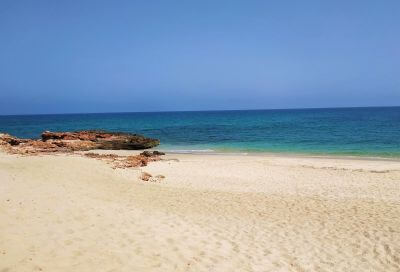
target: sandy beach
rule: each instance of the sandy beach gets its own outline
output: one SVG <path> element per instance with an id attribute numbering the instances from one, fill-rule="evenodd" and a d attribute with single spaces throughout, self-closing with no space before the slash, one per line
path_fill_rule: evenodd
<path id="1" fill-rule="evenodd" d="M 214 155 L 168 154 L 163 159 L 140 169 L 114 169 L 106 162 L 77 155 L 57 155 L 23 156 L 0 153 L 0 272 L 23 271 L 400 271 L 400 162 L 388 160 L 302 157 L 275 155 Z M 142 171 L 166 177 L 158 182 L 146 182 L 139 179 Z"/>

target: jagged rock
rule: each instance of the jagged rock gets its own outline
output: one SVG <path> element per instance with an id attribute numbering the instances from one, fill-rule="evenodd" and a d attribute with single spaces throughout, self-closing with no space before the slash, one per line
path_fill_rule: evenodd
<path id="1" fill-rule="evenodd" d="M 137 156 L 130 156 L 126 157 L 126 159 L 123 165 L 123 167 L 140 167 L 147 166 L 148 162 L 151 161 L 149 158 L 139 155 Z"/>
<path id="2" fill-rule="evenodd" d="M 107 131 L 87 130 L 89 131 L 67 132 L 54 132 L 46 131 L 42 133 L 42 140 L 46 141 L 50 140 L 55 141 L 69 141 L 65 143 L 71 147 L 74 150 L 107 149 L 108 150 L 134 150 L 151 148 L 156 146 L 159 144 L 159 140 L 145 137 L 137 134 L 106 132 Z"/>
<path id="3" fill-rule="evenodd" d="M 152 176 L 152 175 L 146 172 L 143 172 L 141 175 L 141 179 L 145 181 L 149 181 Z"/>
<path id="4" fill-rule="evenodd" d="M 32 149 L 43 150 L 58 149 L 58 146 L 50 142 L 44 142 L 37 140 L 31 140 L 24 144 L 26 145 L 23 146 L 28 147 L 28 146 L 31 147 Z"/>
<path id="5" fill-rule="evenodd" d="M 91 158 L 95 158 L 100 160 L 104 160 L 111 164 L 116 168 L 133 168 L 147 166 L 148 162 L 158 161 L 162 159 L 158 156 L 148 157 L 141 155 L 122 156 L 114 154 L 102 154 L 94 153 L 88 152 L 90 153 L 85 153 L 84 156 Z"/>
<path id="6" fill-rule="evenodd" d="M 65 149 L 73 151 L 86 151 L 94 149 L 99 149 L 97 143 L 91 141 L 83 140 L 48 140 L 43 142 L 47 143 L 51 143 L 63 149 Z"/>
<path id="7" fill-rule="evenodd" d="M 0 145 L 3 145 L 8 144 L 12 146 L 14 146 L 30 141 L 27 139 L 21 139 L 10 135 L 5 133 L 0 133 Z"/>
<path id="8" fill-rule="evenodd" d="M 145 151 L 139 154 L 146 157 L 152 157 L 156 156 L 165 155 L 165 153 L 164 152 L 154 151 L 153 152 L 149 151 Z"/>
<path id="9" fill-rule="evenodd" d="M 98 139 L 107 139 L 110 143 L 117 138 L 117 147 L 124 137 L 128 140 L 132 140 L 132 136 L 142 139 L 147 142 L 156 141 L 158 144 L 158 140 L 150 139 L 139 135 L 123 134 L 119 133 L 115 134 L 102 132 L 86 131 L 85 132 L 65 133 L 55 133 L 47 132 L 43 133 L 41 140 L 20 139 L 4 133 L 0 133 L 0 148 L 10 154 L 31 155 L 47 154 L 53 152 L 60 152 L 64 153 L 79 150 L 87 150 L 104 147 L 104 142 L 98 141 Z M 123 156 L 112 154 L 84 153 L 83 156 L 103 160 L 113 165 L 113 168 L 122 168 L 141 167 L 146 166 L 150 162 L 161 160 L 160 156 L 165 154 L 157 151 L 150 152 L 146 151 L 138 155 L 127 156 Z M 165 178 L 162 174 L 155 177 L 148 173 L 142 172 L 141 180 L 155 182 Z"/>
<path id="10" fill-rule="evenodd" d="M 96 149 L 118 150 L 122 149 L 129 150 L 150 148 L 159 144 L 159 140 L 144 137 L 136 134 L 120 133 L 116 133 L 101 131 L 58 132 L 53 132 L 45 131 L 42 135 L 42 140 L 20 139 L 4 133 L 0 133 L 0 147 L 10 153 L 17 154 L 34 154 L 50 152 L 59 152 L 86 151 Z M 148 161 L 144 161 L 140 163 L 145 165 Z"/>

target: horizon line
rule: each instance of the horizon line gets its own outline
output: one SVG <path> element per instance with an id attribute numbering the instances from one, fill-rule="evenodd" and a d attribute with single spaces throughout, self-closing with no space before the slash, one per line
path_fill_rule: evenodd
<path id="1" fill-rule="evenodd" d="M 149 111 L 132 111 L 110 112 L 82 112 L 60 113 L 38 113 L 16 114 L 0 114 L 0 116 L 24 116 L 47 115 L 70 115 L 93 114 L 116 114 L 139 113 L 168 113 L 191 112 L 215 112 L 238 111 L 261 111 L 284 110 L 299 110 L 322 109 L 342 109 L 365 108 L 393 108 L 400 107 L 400 104 L 395 106 L 350 106 L 328 107 L 321 107 L 289 108 L 267 108 L 261 109 L 263 108 L 255 109 L 221 109 L 199 110 L 171 110 Z"/>

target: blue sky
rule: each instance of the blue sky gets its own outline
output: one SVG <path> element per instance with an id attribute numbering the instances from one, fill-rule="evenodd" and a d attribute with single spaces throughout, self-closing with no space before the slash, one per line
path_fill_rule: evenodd
<path id="1" fill-rule="evenodd" d="M 355 1 L 171 1 L 14 1 L 2 0 L 0 4 L 0 114 L 155 111 L 176 110 L 240 109 L 400 105 L 400 1 Z"/>

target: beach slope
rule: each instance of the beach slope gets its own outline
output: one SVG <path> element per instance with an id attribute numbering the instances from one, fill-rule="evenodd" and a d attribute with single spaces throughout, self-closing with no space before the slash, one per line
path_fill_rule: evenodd
<path id="1" fill-rule="evenodd" d="M 0 153 L 0 272 L 21 271 L 400 271 L 400 161 L 283 156 L 266 156 L 168 154 L 164 159 L 138 169 L 114 169 L 106 162 L 76 155 L 17 156 Z M 156 182 L 146 182 L 139 178 L 143 171 L 166 177 Z"/>

